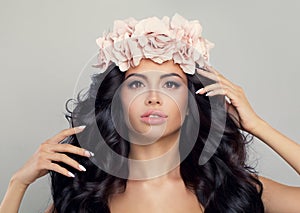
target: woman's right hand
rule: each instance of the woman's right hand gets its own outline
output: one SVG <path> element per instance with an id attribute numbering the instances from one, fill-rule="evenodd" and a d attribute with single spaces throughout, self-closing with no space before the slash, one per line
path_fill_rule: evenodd
<path id="1" fill-rule="evenodd" d="M 71 166 L 80 171 L 85 171 L 86 169 L 76 161 L 61 152 L 76 154 L 87 157 L 90 157 L 94 155 L 93 153 L 82 148 L 69 144 L 58 144 L 67 137 L 76 133 L 80 133 L 84 130 L 85 126 L 81 126 L 73 128 L 65 129 L 53 137 L 49 139 L 42 143 L 38 149 L 34 154 L 25 164 L 22 168 L 21 168 L 14 174 L 13 179 L 18 182 L 25 186 L 27 186 L 34 182 L 37 179 L 47 174 L 51 170 L 62 174 L 68 177 L 74 177 L 74 174 L 73 174 L 65 168 L 54 162 L 62 162 L 66 164 Z"/>

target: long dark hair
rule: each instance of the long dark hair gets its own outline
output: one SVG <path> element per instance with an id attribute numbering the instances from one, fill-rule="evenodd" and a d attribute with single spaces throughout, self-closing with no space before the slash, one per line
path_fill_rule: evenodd
<path id="1" fill-rule="evenodd" d="M 182 128 L 180 144 L 180 150 L 184 150 L 189 141 L 185 140 L 192 130 L 197 133 L 196 141 L 191 150 L 180 165 L 181 176 L 187 188 L 193 192 L 204 207 L 206 213 L 228 212 L 265 212 L 261 198 L 262 192 L 262 186 L 253 168 L 246 165 L 246 144 L 251 141 L 241 131 L 232 117 L 226 111 L 225 129 L 219 145 L 210 159 L 203 165 L 198 163 L 200 155 L 204 148 L 209 131 L 215 126 L 217 131 L 219 119 L 211 119 L 212 106 L 208 97 L 201 95 L 194 95 L 196 90 L 203 87 L 201 76 L 187 74 L 190 95 L 189 100 L 194 99 L 197 105 L 191 108 Z M 76 107 L 72 111 L 67 108 L 66 116 L 72 126 L 80 124 L 87 126 L 84 132 L 77 135 L 71 136 L 62 142 L 92 150 L 97 155 L 103 155 L 101 165 L 108 171 L 127 171 L 126 161 L 115 162 L 111 154 L 103 151 L 99 137 L 94 134 L 100 131 L 103 141 L 113 150 L 120 155 L 128 157 L 130 146 L 129 142 L 119 135 L 114 124 L 111 107 L 115 93 L 124 80 L 124 74 L 117 66 L 111 65 L 105 74 L 95 74 L 92 78 L 92 82 L 88 91 L 84 94 L 79 94 L 75 103 Z M 75 178 L 69 178 L 55 172 L 51 172 L 52 193 L 55 211 L 59 213 L 66 212 L 70 213 L 77 212 L 109 212 L 108 200 L 111 195 L 124 192 L 126 188 L 127 179 L 114 176 L 101 169 L 90 159 L 75 155 L 67 154 L 88 169 L 86 172 L 80 172 L 71 167 L 60 163 L 75 175 Z M 200 125 L 199 129 L 194 129 L 195 114 L 199 113 Z M 84 133 L 84 142 L 79 144 L 80 136 Z M 219 107 L 217 111 L 222 113 L 223 108 Z"/>

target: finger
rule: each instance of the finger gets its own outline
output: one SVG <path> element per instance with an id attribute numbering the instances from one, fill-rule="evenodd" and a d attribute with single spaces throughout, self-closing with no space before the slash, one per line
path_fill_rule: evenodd
<path id="1" fill-rule="evenodd" d="M 236 89 L 237 87 L 237 85 L 236 85 L 222 75 L 220 75 L 218 76 L 219 82 L 219 83 L 227 87 L 229 87 L 233 89 Z"/>
<path id="2" fill-rule="evenodd" d="M 225 96 L 225 100 L 229 103 L 230 105 L 232 101 L 233 100 L 237 98 L 237 95 L 235 91 L 231 88 L 220 88 L 215 90 L 214 90 L 207 93 L 206 96 L 225 95 L 223 96 Z M 228 100 L 226 100 L 226 99 L 230 99 Z"/>
<path id="3" fill-rule="evenodd" d="M 69 171 L 65 168 L 62 167 L 55 163 L 51 163 L 49 166 L 48 170 L 51 170 L 59 173 L 68 177 L 73 177 L 74 179 L 75 175 Z"/>
<path id="4" fill-rule="evenodd" d="M 214 83 L 216 84 L 212 84 L 204 87 L 196 91 L 196 94 L 204 94 L 205 92 L 209 93 L 211 91 L 222 89 L 231 89 L 229 90 L 234 91 L 234 89 L 225 85 L 224 85 L 220 83 Z"/>
<path id="5" fill-rule="evenodd" d="M 205 68 L 206 70 L 215 74 L 220 74 L 214 67 L 207 65 L 205 65 Z"/>
<path id="6" fill-rule="evenodd" d="M 206 92 L 210 93 L 208 92 L 221 88 L 219 84 L 215 84 L 213 85 L 209 85 L 212 87 L 205 87 L 200 89 L 196 91 L 196 94 L 204 94 Z M 225 101 L 229 104 L 231 104 L 231 101 L 229 97 L 225 95 Z M 213 93 L 209 94 L 212 95 L 212 94 Z"/>
<path id="7" fill-rule="evenodd" d="M 62 162 L 80 171 L 86 171 L 86 169 L 80 164 L 76 161 L 65 154 L 57 153 L 53 154 L 51 154 L 47 156 L 48 159 L 52 161 L 61 162 Z"/>
<path id="8" fill-rule="evenodd" d="M 205 77 L 215 81 L 217 82 L 218 80 L 217 76 L 213 73 L 206 71 L 205 71 L 201 69 L 197 69 L 197 73 Z"/>
<path id="9" fill-rule="evenodd" d="M 82 132 L 84 130 L 85 126 L 77 126 L 79 127 L 70 128 L 62 130 L 62 131 L 53 137 L 47 140 L 47 143 L 56 144 L 65 139 L 65 138 L 74 134 Z"/>
<path id="10" fill-rule="evenodd" d="M 211 66 L 207 66 L 206 64 L 206 69 L 210 72 L 216 75 L 216 77 L 218 80 L 218 82 L 222 83 L 222 84 L 232 88 L 236 88 L 237 86 L 225 77 L 213 67 Z"/>
<path id="11" fill-rule="evenodd" d="M 215 70 L 210 69 L 212 70 L 205 71 L 200 69 L 196 71 L 198 72 L 198 73 L 203 76 L 220 83 L 229 87 L 230 87 L 234 88 L 235 86 L 234 84 L 227 79 L 221 74 Z"/>
<path id="12" fill-rule="evenodd" d="M 214 83 L 216 84 L 212 84 L 204 87 L 196 91 L 196 94 L 204 94 L 206 92 L 210 92 L 208 91 L 214 90 L 220 88 L 221 88 L 221 87 L 220 83 Z"/>
<path id="13" fill-rule="evenodd" d="M 214 90 L 213 90 L 207 93 L 206 92 L 206 96 L 210 96 L 221 95 L 229 95 L 227 94 L 228 92 L 228 88 L 219 88 Z"/>
<path id="14" fill-rule="evenodd" d="M 51 145 L 48 149 L 49 151 L 54 152 L 65 152 L 70 153 L 87 157 L 91 157 L 94 156 L 94 153 L 83 148 L 78 147 L 70 144 L 54 144 L 56 145 L 51 144 Z"/>

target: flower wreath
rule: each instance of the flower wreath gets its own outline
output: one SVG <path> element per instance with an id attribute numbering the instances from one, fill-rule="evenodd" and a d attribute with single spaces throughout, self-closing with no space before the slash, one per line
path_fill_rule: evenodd
<path id="1" fill-rule="evenodd" d="M 121 71 L 125 71 L 132 67 L 137 66 L 142 58 L 150 59 L 155 62 L 160 64 L 168 60 L 173 59 L 174 63 L 179 64 L 183 71 L 188 74 L 195 74 L 196 62 L 200 67 L 205 65 L 205 63 L 209 63 L 209 50 L 215 45 L 201 36 L 202 28 L 198 20 L 189 21 L 178 14 L 176 14 L 171 18 L 165 16 L 161 19 L 154 17 L 148 18 L 138 21 L 133 18 L 129 18 L 124 20 L 115 20 L 112 32 L 103 33 L 103 36 L 96 39 L 96 42 L 100 48 L 97 58 L 99 63 L 92 66 L 100 69 L 100 72 L 104 72 L 113 62 L 117 65 Z"/>

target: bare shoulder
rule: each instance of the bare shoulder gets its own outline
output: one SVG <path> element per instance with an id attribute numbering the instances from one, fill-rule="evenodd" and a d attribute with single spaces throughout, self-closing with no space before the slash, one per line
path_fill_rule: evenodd
<path id="1" fill-rule="evenodd" d="M 44 213 L 56 213 L 58 212 L 54 211 L 54 205 L 52 204 L 50 205 L 49 205 L 47 209 L 46 209 Z"/>
<path id="2" fill-rule="evenodd" d="M 290 186 L 283 184 L 280 183 L 265 177 L 259 176 L 259 180 L 261 181 L 263 185 L 263 189 L 262 198 L 265 208 L 266 212 L 275 212 L 273 213 L 279 212 L 277 213 L 284 212 L 289 212 L 293 213 L 300 212 L 300 187 Z"/>

